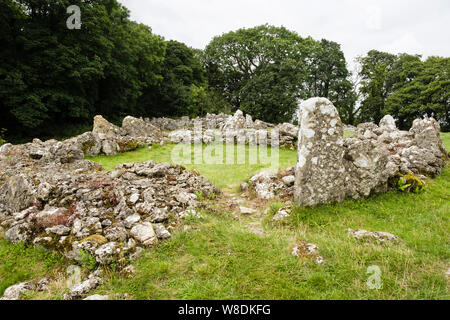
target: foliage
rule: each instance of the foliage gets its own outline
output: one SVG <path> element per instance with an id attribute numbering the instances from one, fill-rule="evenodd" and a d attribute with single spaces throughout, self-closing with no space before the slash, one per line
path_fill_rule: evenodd
<path id="1" fill-rule="evenodd" d="M 112 118 L 122 117 L 130 113 L 138 115 L 144 111 L 137 106 L 137 99 L 146 87 L 157 84 L 161 80 L 160 67 L 164 57 L 164 43 L 160 37 L 152 34 L 150 28 L 143 25 L 139 25 L 128 20 L 128 11 L 115 0 L 86 1 L 50 0 L 26 0 L 14 1 L 8 0 L 0 2 L 0 39 L 2 43 L 0 50 L 0 107 L 3 112 L 0 125 L 9 129 L 9 134 L 14 136 L 47 134 L 54 123 L 63 126 L 68 123 L 74 124 L 91 122 L 94 115 L 99 113 Z M 66 26 L 67 13 L 66 8 L 73 3 L 81 8 L 82 30 L 69 30 Z"/>
<path id="2" fill-rule="evenodd" d="M 347 79 L 348 75 L 343 54 L 338 44 L 325 40 L 318 42 L 310 38 L 302 38 L 297 33 L 290 31 L 283 27 L 276 27 L 268 25 L 263 25 L 248 29 L 240 29 L 214 38 L 206 47 L 203 59 L 206 66 L 209 84 L 222 93 L 226 101 L 232 106 L 232 110 L 240 109 L 262 120 L 273 122 L 291 121 L 298 104 L 298 99 L 305 99 L 318 95 L 330 98 L 339 108 L 344 105 L 352 103 L 351 84 Z"/>
<path id="3" fill-rule="evenodd" d="M 80 250 L 81 258 L 80 262 L 82 266 L 83 266 L 89 270 L 93 271 L 97 268 L 98 264 L 94 256 L 93 256 L 88 252 L 81 249 Z"/>
<path id="4" fill-rule="evenodd" d="M 1 129 L 0 130 L 0 146 L 8 142 L 6 140 L 4 137 L 7 130 L 3 128 Z"/>
<path id="5" fill-rule="evenodd" d="M 373 50 L 359 60 L 362 69 L 358 73 L 361 83 L 351 82 L 343 52 L 338 43 L 324 39 L 317 41 L 309 37 L 305 38 L 283 27 L 264 25 L 230 32 L 214 38 L 203 51 L 191 48 L 177 41 L 166 41 L 161 37 L 153 34 L 149 27 L 130 21 L 128 10 L 116 0 L 5 0 L 0 2 L 0 107 L 2 111 L 0 128 L 8 128 L 8 141 L 21 142 L 31 137 L 50 138 L 78 134 L 91 124 L 93 115 L 101 114 L 116 124 L 126 115 L 141 116 L 202 116 L 208 113 L 232 112 L 239 108 L 257 118 L 271 122 L 291 121 L 295 116 L 299 101 L 315 96 L 327 97 L 335 104 L 343 121 L 349 124 L 365 121 L 377 121 L 390 112 L 397 120 L 400 128 L 407 129 L 416 117 L 434 116 L 445 130 L 450 130 L 450 58 L 431 57 L 424 61 L 418 56 L 404 54 L 396 55 Z M 69 30 L 66 25 L 67 14 L 66 9 L 70 5 L 77 5 L 81 8 L 82 30 Z"/>
<path id="6" fill-rule="evenodd" d="M 420 178 L 416 176 L 411 172 L 408 173 L 404 175 L 399 173 L 398 178 L 393 180 L 397 181 L 395 184 L 398 190 L 402 192 L 409 192 L 418 193 L 424 190 L 425 186 L 425 183 Z"/>
<path id="7" fill-rule="evenodd" d="M 361 78 L 362 78 L 360 91 L 363 96 L 360 112 L 361 116 L 361 121 L 373 121 L 377 124 L 384 116 L 383 111 L 385 110 L 386 100 L 391 93 L 393 84 L 389 76 L 395 61 L 395 55 L 374 50 L 370 50 L 367 56 L 358 59 L 362 67 L 360 73 Z"/>
<path id="8" fill-rule="evenodd" d="M 358 58 L 361 65 L 360 75 L 362 79 L 360 91 L 363 98 L 361 104 L 360 121 L 373 121 L 378 123 L 384 115 L 390 114 L 396 118 L 398 127 L 402 129 L 408 129 L 416 118 L 427 116 L 436 118 L 440 123 L 443 130 L 450 130 L 450 58 L 430 57 L 426 61 L 421 61 L 421 56 L 404 54 L 394 55 L 373 50 L 364 57 Z"/>
<path id="9" fill-rule="evenodd" d="M 22 243 L 16 244 L 12 244 L 0 238 L 0 297 L 2 296 L 5 289 L 10 286 L 20 282 L 32 280 L 33 278 L 42 277 L 55 269 L 63 268 L 67 263 L 63 256 L 46 250 L 26 246 Z"/>
<path id="10" fill-rule="evenodd" d="M 166 47 L 166 51 L 161 74 L 162 80 L 158 85 L 149 87 L 139 100 L 139 104 L 149 112 L 152 116 L 164 116 L 169 115 L 173 117 L 188 115 L 204 115 L 207 108 L 205 101 L 206 97 L 206 89 L 207 85 L 203 67 L 194 50 L 188 47 L 184 44 L 176 41 L 169 41 L 165 43 Z"/>

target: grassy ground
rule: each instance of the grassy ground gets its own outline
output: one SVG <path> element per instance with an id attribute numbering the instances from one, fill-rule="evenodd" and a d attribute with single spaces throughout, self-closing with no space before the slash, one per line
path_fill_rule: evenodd
<path id="1" fill-rule="evenodd" d="M 252 233 L 250 226 L 259 220 L 253 216 L 234 219 L 226 209 L 205 210 L 202 220 L 189 220 L 186 228 L 175 230 L 172 238 L 145 252 L 144 256 L 135 262 L 136 274 L 127 278 L 111 272 L 106 282 L 94 292 L 118 297 L 126 293 L 133 299 L 449 299 L 448 284 L 445 273 L 450 266 L 450 241 L 448 235 L 450 224 L 450 169 L 445 169 L 442 175 L 431 181 L 422 194 L 407 194 L 393 192 L 357 201 L 348 200 L 340 205 L 331 205 L 310 209 L 295 208 L 289 220 L 282 223 L 271 223 L 271 217 L 283 203 L 266 203 L 270 208 L 268 215 L 260 222 L 264 235 Z M 0 242 L 0 295 L 8 285 L 50 274 L 53 267 L 67 263 L 48 257 L 38 250 Z M 95 158 L 110 170 L 117 163 L 150 160 L 169 161 L 172 146 L 162 146 L 149 151 L 142 149 L 135 152 L 107 158 Z M 226 185 L 223 179 L 235 186 L 261 168 L 244 165 L 238 173 L 230 168 L 222 168 L 216 171 L 203 167 L 194 167 L 213 181 Z M 357 241 L 348 236 L 347 228 L 360 228 L 368 230 L 391 232 L 403 239 L 401 243 L 386 245 Z M 298 240 L 317 244 L 326 262 L 321 266 L 309 260 L 300 260 L 289 253 Z M 365 283 L 368 279 L 367 267 L 377 265 L 381 271 L 382 289 L 370 290 Z M 61 297 L 65 287 L 56 285 L 51 294 L 35 295 L 30 298 L 54 299 Z M 294 151 L 286 151 L 279 154 L 284 166 L 293 165 L 296 160 Z M 450 150 L 450 134 L 443 134 L 444 143 Z"/>
<path id="2" fill-rule="evenodd" d="M 117 164 L 128 162 L 142 162 L 150 160 L 157 162 L 166 162 L 182 164 L 189 170 L 196 169 L 218 187 L 223 190 L 230 191 L 237 191 L 240 184 L 251 177 L 255 173 L 271 166 L 264 163 L 264 158 L 256 164 L 249 164 L 249 161 L 243 164 L 238 164 L 237 155 L 237 148 L 235 148 L 235 152 L 233 164 L 189 164 L 177 161 L 172 161 L 172 153 L 176 145 L 174 144 L 168 144 L 163 146 L 155 145 L 150 150 L 147 148 L 142 148 L 135 151 L 117 155 L 113 157 L 101 156 L 87 159 L 94 161 L 100 162 L 106 170 L 113 170 Z M 284 169 L 296 163 L 296 150 L 280 149 L 279 156 L 280 169 Z M 246 155 L 246 159 L 249 159 L 249 154 L 253 152 L 257 154 L 259 151 L 258 147 L 245 146 Z M 194 156 L 195 152 L 193 148 L 190 153 L 191 157 L 190 162 L 194 163 Z M 226 148 L 223 148 L 223 162 L 226 163 Z M 268 147 L 267 157 L 271 157 L 271 151 Z M 205 145 L 202 150 L 205 150 Z"/>
<path id="3" fill-rule="evenodd" d="M 31 247 L 27 247 L 22 244 L 12 245 L 4 240 L 0 240 L 0 296 L 2 296 L 5 289 L 10 286 L 23 281 L 28 281 L 32 279 L 40 280 L 39 278 L 46 276 L 54 276 L 64 269 L 68 262 L 60 255 Z"/>

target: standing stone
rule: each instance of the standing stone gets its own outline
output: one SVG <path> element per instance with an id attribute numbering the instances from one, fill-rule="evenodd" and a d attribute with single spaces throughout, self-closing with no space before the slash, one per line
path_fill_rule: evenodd
<path id="1" fill-rule="evenodd" d="M 296 178 L 294 190 L 294 198 L 297 204 L 304 206 L 312 206 L 334 202 L 342 202 L 345 196 L 344 182 L 345 174 L 345 168 L 343 162 L 344 149 L 343 144 L 343 125 L 336 109 L 332 103 L 326 98 L 313 98 L 303 102 L 300 106 L 300 115 L 299 122 L 300 126 L 298 142 L 298 162 L 296 168 Z"/>
<path id="2" fill-rule="evenodd" d="M 391 115 L 387 115 L 383 117 L 379 124 L 379 127 L 385 130 L 390 131 L 396 131 L 397 129 L 395 122 L 395 120 Z"/>

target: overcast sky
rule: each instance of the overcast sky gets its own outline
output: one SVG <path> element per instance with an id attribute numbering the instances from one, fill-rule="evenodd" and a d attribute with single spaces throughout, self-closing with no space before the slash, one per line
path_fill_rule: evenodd
<path id="1" fill-rule="evenodd" d="M 311 36 L 318 41 L 323 38 L 340 43 L 346 56 L 347 62 L 351 62 L 356 56 L 366 54 L 371 48 L 394 53 L 406 52 L 412 54 L 450 56 L 450 0 L 281 0 L 277 1 L 261 0 L 118 0 L 130 10 L 132 20 L 149 25 L 156 34 L 162 35 L 165 39 L 181 41 L 192 47 L 203 49 L 214 36 L 244 27 L 251 27 L 266 23 L 278 26 L 284 26 L 304 37 Z"/>

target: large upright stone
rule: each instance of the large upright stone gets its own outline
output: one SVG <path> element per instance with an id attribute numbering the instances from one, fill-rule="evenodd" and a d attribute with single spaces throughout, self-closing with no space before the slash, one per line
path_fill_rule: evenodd
<path id="1" fill-rule="evenodd" d="M 334 202 L 341 202 L 345 196 L 344 182 L 345 176 L 345 168 L 343 164 L 344 147 L 343 146 L 343 126 L 341 120 L 335 107 L 328 99 L 322 98 L 313 98 L 303 102 L 300 106 L 300 115 L 299 122 L 300 126 L 298 142 L 298 162 L 296 168 L 296 177 L 294 193 L 294 198 L 297 204 L 304 206 L 312 206 Z"/>

